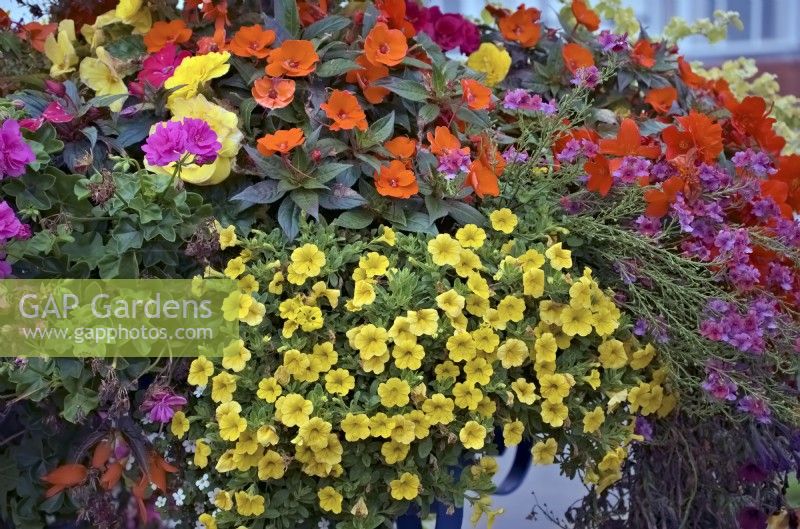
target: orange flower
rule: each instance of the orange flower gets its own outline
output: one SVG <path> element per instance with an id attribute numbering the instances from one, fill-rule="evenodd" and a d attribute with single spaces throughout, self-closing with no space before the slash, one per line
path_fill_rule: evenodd
<path id="1" fill-rule="evenodd" d="M 387 165 L 381 166 L 380 171 L 375 174 L 375 183 L 377 192 L 384 196 L 388 196 L 398 198 L 408 198 L 420 191 L 414 173 L 401 162 L 397 160 L 393 160 Z"/>
<path id="2" fill-rule="evenodd" d="M 693 146 L 693 142 L 691 136 L 688 132 L 683 132 L 673 125 L 666 128 L 662 131 L 662 140 L 666 146 L 666 159 L 672 160 L 680 156 L 686 155 Z"/>
<path id="3" fill-rule="evenodd" d="M 85 466 L 78 464 L 66 464 L 58 467 L 41 478 L 41 480 L 50 485 L 45 494 L 47 499 L 59 493 L 67 488 L 76 486 L 84 482 L 87 478 L 88 474 L 88 470 Z"/>
<path id="4" fill-rule="evenodd" d="M 402 62 L 406 55 L 408 50 L 407 40 L 402 31 L 395 29 L 389 29 L 385 23 L 379 22 L 374 26 L 365 39 L 364 48 L 364 53 L 368 61 L 374 64 L 382 64 L 388 66 L 394 66 Z"/>
<path id="5" fill-rule="evenodd" d="M 266 69 L 266 73 L 271 76 L 276 77 L 282 76 L 299 77 L 306 76 L 314 72 L 319 58 L 312 43 L 307 40 L 287 40 L 269 54 Z"/>
<path id="6" fill-rule="evenodd" d="M 610 168 L 608 159 L 603 156 L 597 156 L 593 159 L 588 161 L 584 164 L 584 170 L 588 176 L 587 187 L 588 190 L 597 192 L 602 196 L 606 196 L 609 192 L 613 183 L 613 179 Z"/>
<path id="7" fill-rule="evenodd" d="M 93 453 L 91 466 L 95 469 L 100 469 L 104 467 L 110 458 L 112 451 L 112 446 L 110 442 L 104 439 L 97 444 Z"/>
<path id="8" fill-rule="evenodd" d="M 535 8 L 526 8 L 521 4 L 516 11 L 509 15 L 501 17 L 498 22 L 499 28 L 504 38 L 511 41 L 517 42 L 522 46 L 527 48 L 536 46 L 541 36 L 541 26 L 538 22 L 540 17 L 540 11 Z"/>
<path id="9" fill-rule="evenodd" d="M 308 26 L 324 18 L 327 14 L 328 8 L 328 4 L 327 0 L 320 0 L 316 3 L 301 0 L 297 2 L 297 5 L 301 21 L 304 26 Z"/>
<path id="10" fill-rule="evenodd" d="M 727 102 L 726 106 L 731 113 L 731 123 L 733 127 L 739 134 L 753 137 L 762 149 L 777 156 L 785 145 L 785 139 L 775 133 L 772 125 L 777 121 L 769 116 L 770 110 L 763 98 L 756 96 L 747 96 L 740 103 L 735 100 Z"/>
<path id="11" fill-rule="evenodd" d="M 295 89 L 295 81 L 288 79 L 269 77 L 265 76 L 255 81 L 251 92 L 257 103 L 263 107 L 269 109 L 274 109 L 283 108 L 289 105 L 293 100 Z"/>
<path id="12" fill-rule="evenodd" d="M 372 86 L 372 82 L 379 79 L 387 77 L 389 73 L 388 67 L 382 64 L 373 64 L 363 55 L 359 55 L 355 61 L 363 68 L 348 71 L 346 75 L 346 81 L 349 83 L 355 83 L 359 85 L 366 100 L 373 104 L 380 104 L 390 92 L 387 88 L 378 86 Z"/>
<path id="13" fill-rule="evenodd" d="M 268 134 L 260 138 L 257 142 L 257 150 L 264 156 L 270 156 L 278 152 L 282 154 L 288 154 L 290 151 L 304 143 L 305 139 L 302 129 L 298 128 L 294 128 L 286 130 L 281 130 L 277 131 L 273 134 Z"/>
<path id="14" fill-rule="evenodd" d="M 499 196 L 499 188 L 498 177 L 496 173 L 482 161 L 479 159 L 471 163 L 467 181 L 479 197 L 490 196 Z"/>
<path id="15" fill-rule="evenodd" d="M 416 30 L 411 22 L 406 15 L 406 4 L 405 0 L 377 0 L 374 5 L 380 10 L 382 15 L 381 20 L 386 20 L 388 27 L 395 29 L 401 30 L 406 37 L 410 38 L 416 35 Z"/>
<path id="16" fill-rule="evenodd" d="M 631 156 L 641 156 L 653 159 L 658 157 L 661 152 L 659 147 L 655 145 L 643 145 L 641 136 L 636 122 L 629 118 L 622 120 L 616 139 L 602 139 L 599 143 L 601 153 L 620 157 Z"/>
<path id="17" fill-rule="evenodd" d="M 155 22 L 144 38 L 144 44 L 146 45 L 148 53 L 156 53 L 170 43 L 180 44 L 188 41 L 192 35 L 192 30 L 188 28 L 183 20 L 178 19 L 167 22 L 163 21 Z"/>
<path id="18" fill-rule="evenodd" d="M 651 68 L 656 64 L 655 55 L 655 46 L 645 39 L 641 39 L 634 45 L 631 56 L 634 62 L 646 68 Z"/>
<path id="19" fill-rule="evenodd" d="M 447 127 L 441 126 L 437 126 L 433 135 L 429 131 L 427 134 L 427 138 L 430 145 L 430 149 L 433 154 L 438 155 L 443 153 L 448 150 L 461 148 L 461 144 L 457 137 L 454 136 Z M 467 152 L 469 152 L 469 148 L 466 146 Z"/>
<path id="20" fill-rule="evenodd" d="M 275 40 L 276 35 L 274 31 L 270 30 L 265 30 L 258 24 L 242 27 L 238 30 L 229 44 L 228 49 L 232 54 L 241 57 L 253 57 L 261 59 L 266 57 L 271 53 L 269 47 Z"/>
<path id="21" fill-rule="evenodd" d="M 595 65 L 593 56 L 590 50 L 576 43 L 568 43 L 562 47 L 562 55 L 566 68 L 573 74 L 575 74 L 579 68 L 583 68 Z"/>
<path id="22" fill-rule="evenodd" d="M 44 43 L 48 36 L 56 31 L 58 27 L 58 23 L 52 23 L 44 25 L 38 22 L 30 22 L 21 26 L 18 35 L 22 40 L 27 40 L 33 48 L 42 53 L 44 53 Z"/>
<path id="23" fill-rule="evenodd" d="M 677 92 L 675 88 L 670 86 L 651 89 L 647 94 L 644 101 L 652 106 L 658 113 L 667 113 L 675 102 L 677 97 Z"/>
<path id="24" fill-rule="evenodd" d="M 691 66 L 682 56 L 678 58 L 678 65 L 681 78 L 685 84 L 692 88 L 699 89 L 704 88 L 707 84 L 706 79 L 692 71 Z"/>
<path id="25" fill-rule="evenodd" d="M 600 25 L 600 19 L 597 13 L 587 6 L 584 0 L 573 0 L 571 6 L 572 12 L 578 23 L 586 27 L 590 31 L 596 31 Z"/>
<path id="26" fill-rule="evenodd" d="M 102 487 L 106 490 L 110 490 L 118 483 L 121 478 L 124 468 L 122 461 L 117 461 L 108 466 L 107 470 L 101 475 L 100 482 Z"/>
<path id="27" fill-rule="evenodd" d="M 662 183 L 662 189 L 649 189 L 645 191 L 644 196 L 647 206 L 645 212 L 647 216 L 658 218 L 663 217 L 669 210 L 670 205 L 674 202 L 678 192 L 682 190 L 684 186 L 684 180 L 677 176 L 672 176 Z"/>
<path id="28" fill-rule="evenodd" d="M 407 160 L 413 157 L 416 151 L 416 142 L 412 139 L 406 136 L 397 136 L 384 143 L 384 147 L 396 158 Z"/>
<path id="29" fill-rule="evenodd" d="M 462 91 L 462 100 L 466 103 L 468 107 L 474 110 L 483 110 L 487 108 L 491 105 L 491 98 L 492 94 L 491 90 L 476 80 L 470 79 L 461 79 Z"/>
<path id="30" fill-rule="evenodd" d="M 330 127 L 331 130 L 349 130 L 356 128 L 362 131 L 366 131 L 367 126 L 366 116 L 357 99 L 350 91 L 334 90 L 327 102 L 322 104 L 321 107 L 329 118 L 335 122 Z"/>
<path id="31" fill-rule="evenodd" d="M 787 191 L 788 195 L 787 202 L 795 211 L 800 211 L 800 155 L 794 155 L 780 157 L 777 166 L 778 172 L 769 179 L 781 181 L 787 184 Z"/>
<path id="32" fill-rule="evenodd" d="M 720 124 L 716 123 L 709 117 L 696 111 L 692 110 L 689 115 L 676 118 L 678 122 L 687 136 L 680 136 L 684 143 L 688 137 L 690 141 L 691 147 L 695 149 L 700 158 L 707 163 L 713 162 L 719 155 L 722 151 L 723 147 L 722 138 L 722 129 Z"/>

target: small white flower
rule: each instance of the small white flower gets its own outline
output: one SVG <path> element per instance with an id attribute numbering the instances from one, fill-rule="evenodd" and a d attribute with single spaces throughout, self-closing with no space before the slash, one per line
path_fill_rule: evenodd
<path id="1" fill-rule="evenodd" d="M 329 529 L 330 523 L 327 519 L 323 519 L 318 522 L 318 529 Z"/>
<path id="2" fill-rule="evenodd" d="M 195 528 L 193 529 L 206 529 L 205 525 L 198 520 L 197 520 L 195 524 Z"/>
<path id="3" fill-rule="evenodd" d="M 216 496 L 222 491 L 222 489 L 218 487 L 208 493 L 208 496 L 209 502 L 213 504 L 215 501 Z"/>
<path id="4" fill-rule="evenodd" d="M 187 439 L 182 442 L 182 445 L 185 452 L 189 454 L 193 454 L 195 451 L 195 441 L 194 441 Z"/>
<path id="5" fill-rule="evenodd" d="M 196 398 L 200 398 L 203 394 L 204 390 L 206 389 L 206 385 L 202 385 L 204 386 L 197 386 L 195 390 L 194 391 L 194 395 Z"/>
<path id="6" fill-rule="evenodd" d="M 163 508 L 166 504 L 168 499 L 164 496 L 159 496 L 156 500 L 154 505 L 158 508 Z"/>
<path id="7" fill-rule="evenodd" d="M 183 505 L 186 498 L 185 494 L 182 488 L 179 488 L 177 491 L 172 494 L 172 496 L 177 506 L 181 506 Z"/>
<path id="8" fill-rule="evenodd" d="M 133 467 L 136 461 L 134 456 L 130 455 L 127 459 L 126 461 L 125 468 L 126 471 L 130 471 Z"/>
<path id="9" fill-rule="evenodd" d="M 209 478 L 208 474 L 204 474 L 201 478 L 197 480 L 195 484 L 199 490 L 204 490 L 210 486 Z"/>

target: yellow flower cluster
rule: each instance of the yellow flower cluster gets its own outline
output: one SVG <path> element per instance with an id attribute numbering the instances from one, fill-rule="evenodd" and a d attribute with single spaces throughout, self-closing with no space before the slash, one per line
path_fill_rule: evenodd
<path id="1" fill-rule="evenodd" d="M 216 228 L 227 249 L 244 246 L 243 254 L 232 258 L 223 273 L 239 281 L 242 290 L 225 301 L 224 313 L 254 326 L 242 327 L 242 338 L 228 345 L 219 364 L 202 356 L 192 362 L 187 379 L 203 393 L 197 406 L 172 422 L 174 435 L 195 440 L 194 464 L 201 468 L 212 464 L 219 481 L 232 483 L 214 499 L 222 514 L 200 517 L 206 528 L 223 521 L 234 526 L 264 515 L 263 495 L 306 483 L 315 495 L 300 501 L 303 509 L 328 518 L 374 516 L 433 492 L 446 498 L 464 488 L 450 477 L 430 471 L 441 461 L 458 462 L 466 452 L 483 454 L 499 427 L 508 446 L 534 438 L 533 457 L 536 464 L 553 464 L 562 449 L 581 459 L 587 480 L 604 487 L 618 479 L 636 414 L 667 414 L 676 401 L 664 385 L 666 370 L 650 371 L 657 350 L 650 344 L 640 344 L 628 330 L 623 314 L 587 269 L 573 277 L 574 255 L 558 241 L 532 246 L 511 238 L 519 220 L 513 212 L 503 208 L 490 214 L 491 233 L 473 224 L 429 238 L 397 235 L 387 227 L 371 242 L 345 244 L 322 228 L 288 251 L 288 257 L 274 261 L 276 242 L 264 233 L 243 241 L 230 228 Z M 463 476 L 467 487 L 478 492 L 480 512 L 495 517 L 485 498 L 498 465 L 491 457 L 480 457 Z M 270 504 L 266 516 L 297 517 L 297 508 Z M 202 388 L 211 383 L 210 396 Z"/>

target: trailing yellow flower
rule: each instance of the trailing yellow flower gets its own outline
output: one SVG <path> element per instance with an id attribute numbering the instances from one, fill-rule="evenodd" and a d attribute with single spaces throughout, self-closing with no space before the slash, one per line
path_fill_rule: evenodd
<path id="1" fill-rule="evenodd" d="M 473 52 L 468 58 L 467 63 L 468 67 L 477 72 L 485 74 L 485 83 L 489 86 L 494 86 L 502 81 L 507 75 L 511 65 L 511 56 L 506 50 L 494 44 L 488 43 L 482 43 L 477 51 Z"/>
<path id="2" fill-rule="evenodd" d="M 171 422 L 170 428 L 172 433 L 178 438 L 182 438 L 188 431 L 190 426 L 187 417 L 183 411 L 177 411 L 173 416 Z"/>
<path id="3" fill-rule="evenodd" d="M 585 413 L 583 420 L 583 429 L 584 433 L 593 433 L 598 430 L 605 420 L 605 415 L 603 409 L 597 405 L 592 411 Z"/>
<path id="4" fill-rule="evenodd" d="M 336 514 L 340 514 L 342 511 L 342 506 L 343 496 L 332 487 L 330 486 L 326 486 L 318 491 L 319 506 L 324 510 Z"/>
<path id="5" fill-rule="evenodd" d="M 117 61 L 101 46 L 95 50 L 96 57 L 86 57 L 81 61 L 79 71 L 81 81 L 95 92 L 96 96 L 121 96 L 106 106 L 113 112 L 120 112 L 129 90 L 117 70 Z"/>
<path id="6" fill-rule="evenodd" d="M 556 454 L 558 449 L 558 445 L 555 439 L 549 438 L 545 441 L 540 441 L 535 444 L 532 449 L 533 458 L 533 462 L 538 465 L 548 465 L 554 463 Z"/>
<path id="7" fill-rule="evenodd" d="M 390 491 L 391 497 L 397 500 L 413 500 L 419 495 L 420 481 L 418 477 L 408 472 L 404 472 L 399 478 L 391 481 L 390 484 Z"/>
<path id="8" fill-rule="evenodd" d="M 563 246 L 561 242 L 551 245 L 546 251 L 545 256 L 549 259 L 551 267 L 557 270 L 567 269 L 572 267 L 571 251 L 563 248 Z"/>
<path id="9" fill-rule="evenodd" d="M 133 26 L 133 33 L 138 34 L 146 34 L 152 25 L 152 18 L 149 8 L 144 5 L 144 0 L 120 0 L 114 12 L 115 19 L 127 25 Z"/>
<path id="10" fill-rule="evenodd" d="M 509 208 L 504 208 L 494 211 L 490 215 L 490 221 L 493 229 L 506 234 L 510 234 L 518 224 L 518 218 Z"/>
<path id="11" fill-rule="evenodd" d="M 214 370 L 213 364 L 206 357 L 202 355 L 195 359 L 194 359 L 190 365 L 189 373 L 187 378 L 187 382 L 192 385 L 199 386 L 204 386 L 208 384 L 209 377 L 213 374 Z"/>

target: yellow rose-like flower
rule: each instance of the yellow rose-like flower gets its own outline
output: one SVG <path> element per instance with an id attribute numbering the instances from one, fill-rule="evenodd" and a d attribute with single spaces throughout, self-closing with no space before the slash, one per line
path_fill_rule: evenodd
<path id="1" fill-rule="evenodd" d="M 192 385 L 199 386 L 204 386 L 208 384 L 209 377 L 213 374 L 214 370 L 213 364 L 206 357 L 202 355 L 193 360 L 190 366 L 187 382 Z"/>
<path id="2" fill-rule="evenodd" d="M 485 74 L 485 83 L 491 87 L 501 82 L 507 75 L 512 62 L 510 54 L 505 50 L 494 44 L 488 43 L 482 43 L 477 51 L 473 53 L 468 57 L 467 66 L 477 72 Z"/>
<path id="3" fill-rule="evenodd" d="M 459 432 L 459 438 L 466 449 L 467 448 L 477 450 L 483 449 L 486 435 L 486 429 L 476 421 L 470 420 L 465 425 Z"/>
<path id="4" fill-rule="evenodd" d="M 534 463 L 540 465 L 548 465 L 554 463 L 556 454 L 558 447 L 556 440 L 552 438 L 549 438 L 545 441 L 538 442 L 532 447 L 533 461 Z"/>
<path id="5" fill-rule="evenodd" d="M 95 92 L 96 96 L 111 96 L 116 95 L 127 96 L 128 92 L 127 88 L 116 68 L 116 61 L 101 45 L 95 51 L 97 57 L 86 57 L 80 64 L 79 72 L 81 81 Z M 120 97 L 108 105 L 109 109 L 113 112 L 119 112 L 122 108 L 125 97 Z"/>
<path id="6" fill-rule="evenodd" d="M 583 419 L 584 433 L 593 433 L 597 431 L 603 423 L 605 419 L 605 415 L 603 409 L 598 406 L 591 411 L 586 413 Z"/>
<path id="7" fill-rule="evenodd" d="M 183 411 L 177 411 L 173 416 L 171 422 L 171 432 L 178 438 L 182 438 L 186 433 L 189 429 L 189 422 Z"/>
<path id="8" fill-rule="evenodd" d="M 60 21 L 58 28 L 57 37 L 53 34 L 49 34 L 44 44 L 44 53 L 51 62 L 50 77 L 58 77 L 74 71 L 79 59 L 75 51 L 74 44 L 76 40 L 74 21 L 70 19 Z"/>
<path id="9" fill-rule="evenodd" d="M 504 208 L 494 211 L 490 215 L 490 219 L 492 227 L 495 230 L 506 234 L 510 234 L 518 224 L 518 218 L 509 208 Z"/>
<path id="10" fill-rule="evenodd" d="M 325 511 L 331 512 L 335 514 L 340 514 L 342 511 L 342 506 L 343 496 L 332 487 L 330 486 L 326 486 L 318 491 L 319 506 Z"/>
<path id="11" fill-rule="evenodd" d="M 174 71 L 172 76 L 165 81 L 164 89 L 177 89 L 170 94 L 167 105 L 170 110 L 174 111 L 172 107 L 173 101 L 185 98 L 191 98 L 197 95 L 202 86 L 209 81 L 227 74 L 230 68 L 230 52 L 212 52 L 202 55 L 185 58 Z"/>
<path id="12" fill-rule="evenodd" d="M 419 495 L 420 481 L 417 476 L 408 472 L 404 472 L 399 478 L 391 481 L 390 484 L 390 493 L 392 498 L 396 500 L 412 500 Z"/>
<path id="13" fill-rule="evenodd" d="M 551 267 L 557 270 L 568 269 L 572 267 L 571 251 L 563 248 L 560 242 L 551 246 L 546 250 L 545 255 L 550 261 Z"/>

